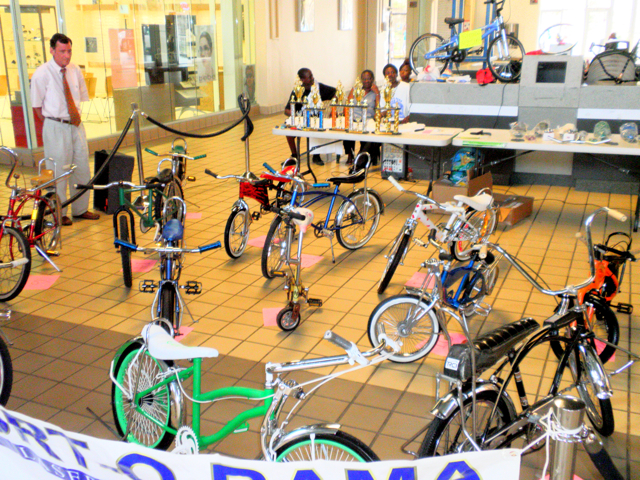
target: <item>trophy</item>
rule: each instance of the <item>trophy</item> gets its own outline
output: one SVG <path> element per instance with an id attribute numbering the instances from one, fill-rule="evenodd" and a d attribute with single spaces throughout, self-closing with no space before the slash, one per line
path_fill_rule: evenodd
<path id="1" fill-rule="evenodd" d="M 345 129 L 344 116 L 339 114 L 336 108 L 340 106 L 344 107 L 344 101 L 345 96 L 342 83 L 339 81 L 337 85 L 336 93 L 334 97 L 331 102 L 332 129 Z M 344 108 L 343 109 L 343 114 L 344 114 Z"/>
<path id="2" fill-rule="evenodd" d="M 392 106 L 391 102 L 393 97 L 394 89 L 391 84 L 389 77 L 386 77 L 386 84 L 382 93 L 382 97 L 384 101 L 384 105 L 376 109 L 376 134 L 392 134 L 397 135 L 399 126 L 399 108 Z"/>
<path id="3" fill-rule="evenodd" d="M 302 127 L 302 112 L 296 113 L 296 105 L 302 103 L 302 97 L 305 91 L 305 89 L 300 79 L 296 79 L 293 90 L 295 97 L 292 95 L 290 108 L 291 112 L 291 127 Z"/>
<path id="4" fill-rule="evenodd" d="M 366 93 L 362 87 L 362 83 L 360 77 L 357 77 L 354 87 L 354 93 L 355 103 L 356 107 L 360 107 L 360 117 L 359 121 L 353 114 L 353 121 L 349 129 L 359 132 L 364 132 L 366 124 L 366 112 L 367 104 L 364 100 Z"/>
<path id="5" fill-rule="evenodd" d="M 324 130 L 323 125 L 323 103 L 319 91 L 319 87 L 314 84 L 311 88 L 311 92 L 307 97 L 307 101 L 305 106 L 306 114 L 306 128 L 314 130 Z"/>

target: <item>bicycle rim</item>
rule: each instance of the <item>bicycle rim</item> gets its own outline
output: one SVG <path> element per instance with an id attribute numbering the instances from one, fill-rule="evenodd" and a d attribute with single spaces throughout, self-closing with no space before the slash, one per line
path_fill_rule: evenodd
<path id="1" fill-rule="evenodd" d="M 451 252 L 458 261 L 466 261 L 470 259 L 473 246 L 479 243 L 485 242 L 495 230 L 497 221 L 495 210 L 489 209 L 482 212 L 478 211 L 474 211 L 469 217 L 466 222 L 460 222 L 456 229 L 455 240 L 452 244 L 451 248 Z"/>
<path id="2" fill-rule="evenodd" d="M 336 225 L 337 229 L 336 236 L 339 242 L 344 248 L 351 249 L 357 249 L 362 247 L 371 239 L 377 228 L 380 216 L 380 205 L 376 196 L 370 193 L 359 192 L 349 197 L 340 207 L 336 216 Z"/>
<path id="3" fill-rule="evenodd" d="M 224 239 L 225 243 L 225 249 L 229 257 L 235 259 L 240 257 L 243 253 L 246 247 L 249 234 L 249 227 L 248 223 L 249 219 L 249 215 L 248 211 L 244 209 L 240 209 L 232 212 L 227 222 Z"/>
<path id="4" fill-rule="evenodd" d="M 60 231 L 60 201 L 58 195 L 54 192 L 50 192 L 45 195 L 45 199 L 41 201 L 38 207 L 38 212 L 36 221 L 35 234 L 41 237 L 35 242 L 45 251 L 54 249 L 58 242 Z"/>
<path id="5" fill-rule="evenodd" d="M 341 431 L 336 431 L 335 435 L 327 434 L 309 434 L 294 440 L 278 448 L 276 455 L 276 461 L 281 462 L 304 461 L 324 460 L 333 461 L 360 462 L 366 462 L 378 460 L 378 458 L 367 446 L 357 439 Z"/>
<path id="6" fill-rule="evenodd" d="M 26 260 L 26 263 L 10 268 L 0 268 L 0 301 L 7 301 L 16 297 L 23 289 L 27 281 L 31 267 L 31 253 L 30 248 L 23 234 L 19 231 L 11 227 L 4 227 L 0 240 L 0 263 L 7 263 Z"/>
<path id="7" fill-rule="evenodd" d="M 507 35 L 507 52 L 503 52 L 502 37 L 499 35 L 491 41 L 488 47 L 487 58 L 488 65 L 494 77 L 502 82 L 514 82 L 520 77 L 522 64 L 525 53 L 524 46 L 515 38 Z"/>
<path id="8" fill-rule="evenodd" d="M 127 424 L 129 425 L 127 441 L 153 448 L 166 449 L 171 443 L 174 436 L 136 410 L 133 406 L 123 395 L 119 388 L 114 387 L 114 407 L 115 419 L 123 433 L 127 430 Z M 156 382 L 157 375 L 164 371 L 159 360 L 152 357 L 147 352 L 139 355 L 139 346 L 130 351 L 122 361 L 119 368 L 116 372 L 118 382 L 128 391 L 133 392 L 137 384 L 139 392 L 152 387 Z M 144 412 L 165 427 L 170 427 L 171 410 L 169 386 L 164 386 L 155 390 L 140 400 L 140 407 Z"/>

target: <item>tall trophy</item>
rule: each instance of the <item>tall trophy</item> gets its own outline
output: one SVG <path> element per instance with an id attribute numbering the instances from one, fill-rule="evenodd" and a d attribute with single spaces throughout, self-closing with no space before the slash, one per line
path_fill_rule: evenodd
<path id="1" fill-rule="evenodd" d="M 359 132 L 364 132 L 366 124 L 367 104 L 365 100 L 366 93 L 363 87 L 360 77 L 357 77 L 354 87 L 355 108 L 359 107 L 360 115 L 360 119 L 356 119 L 355 110 L 351 116 L 350 131 Z"/>
<path id="2" fill-rule="evenodd" d="M 391 84 L 389 77 L 386 77 L 386 85 L 382 92 L 382 97 L 384 101 L 384 106 L 376 107 L 375 124 L 375 134 L 398 134 L 399 120 L 399 108 L 392 106 L 391 102 L 393 97 L 394 89 Z"/>
<path id="3" fill-rule="evenodd" d="M 291 98 L 290 102 L 291 120 L 291 127 L 303 127 L 302 116 L 302 111 L 296 113 L 296 105 L 302 104 L 302 97 L 305 91 L 305 89 L 300 79 L 296 79 L 293 90 L 294 94 Z"/>

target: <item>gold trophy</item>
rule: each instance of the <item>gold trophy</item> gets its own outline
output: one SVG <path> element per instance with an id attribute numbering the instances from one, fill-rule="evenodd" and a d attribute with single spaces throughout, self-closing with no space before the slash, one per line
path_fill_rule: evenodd
<path id="1" fill-rule="evenodd" d="M 384 105 L 377 109 L 376 118 L 379 110 L 380 114 L 380 122 L 376 121 L 376 129 L 375 133 L 394 134 L 398 134 L 399 118 L 399 108 L 391 106 L 391 101 L 393 97 L 394 90 L 388 77 L 386 77 L 386 84 L 381 96 L 384 100 Z M 392 125 L 392 119 L 393 121 L 393 128 Z"/>
<path id="2" fill-rule="evenodd" d="M 365 94 L 360 77 L 357 77 L 354 87 L 354 91 L 355 105 L 358 107 L 365 107 L 363 108 L 359 108 L 360 112 L 360 119 L 358 120 L 354 118 L 355 125 L 353 127 L 354 131 L 362 132 L 366 123 L 366 103 L 364 100 Z"/>
<path id="3" fill-rule="evenodd" d="M 296 97 L 296 101 L 298 104 L 302 103 L 302 97 L 305 91 L 305 88 L 300 80 L 301 79 L 297 79 L 294 84 L 294 88 L 293 90 Z M 296 113 L 295 116 L 293 125 L 299 127 L 303 126 L 303 114 L 301 110 L 300 112 Z M 295 111 L 295 107 L 292 111 L 292 116 Z"/>

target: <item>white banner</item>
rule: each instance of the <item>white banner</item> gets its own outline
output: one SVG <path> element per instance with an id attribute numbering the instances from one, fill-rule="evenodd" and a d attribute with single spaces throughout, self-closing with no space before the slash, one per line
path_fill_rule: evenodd
<path id="1" fill-rule="evenodd" d="M 349 480 L 476 480 L 493 478 L 518 479 L 520 467 L 520 450 L 514 449 L 463 454 L 409 461 L 385 461 L 369 463 L 355 463 L 320 461 L 312 462 L 278 463 L 238 459 L 215 454 L 188 456 L 154 450 L 126 443 L 101 439 L 66 431 L 53 425 L 0 407 L 0 477 L 4 480 L 43 480 L 54 479 L 77 480 L 310 480 L 344 479 Z"/>

